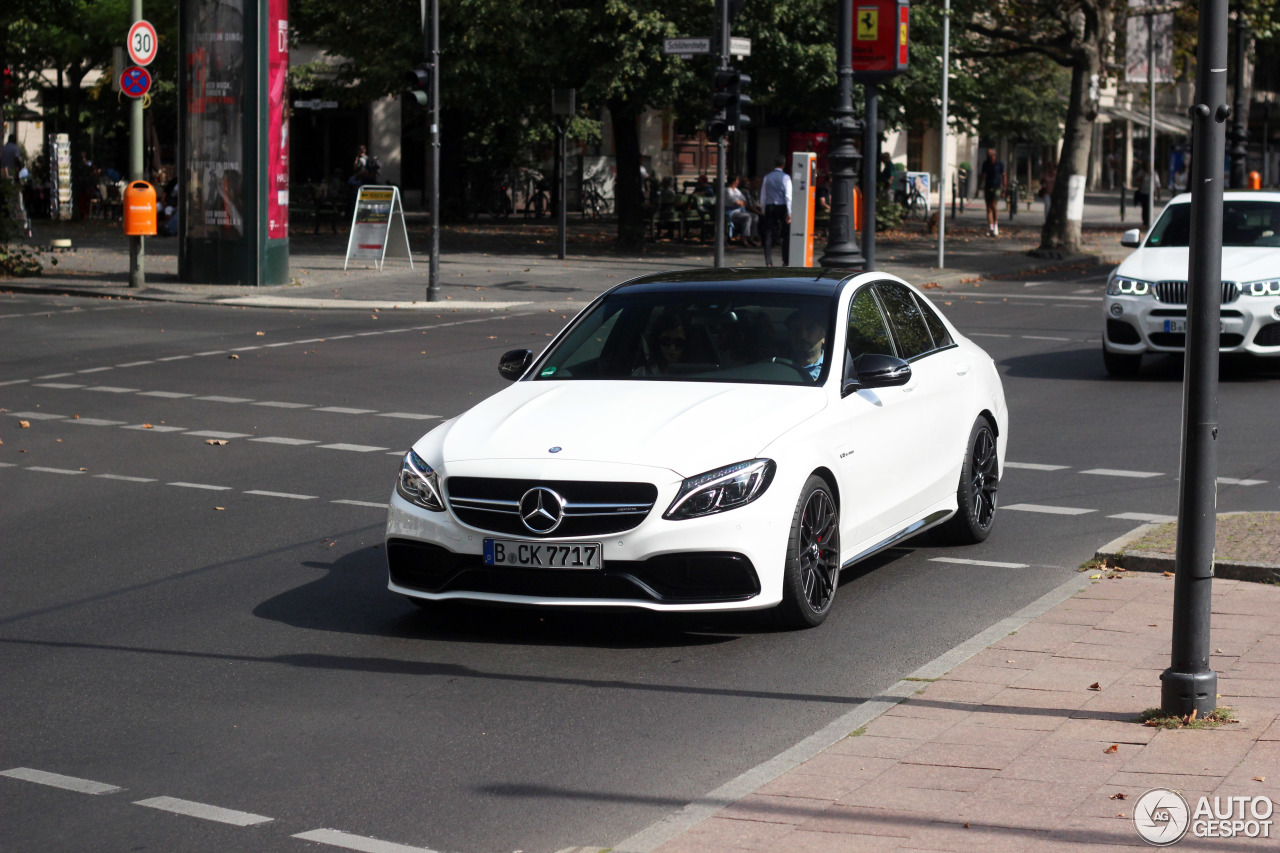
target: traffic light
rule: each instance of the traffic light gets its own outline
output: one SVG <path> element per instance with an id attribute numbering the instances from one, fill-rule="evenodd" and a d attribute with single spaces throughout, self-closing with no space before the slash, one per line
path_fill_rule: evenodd
<path id="1" fill-rule="evenodd" d="M 741 112 L 742 108 L 750 105 L 751 101 L 750 97 L 742 92 L 742 87 L 749 84 L 752 80 L 749 76 L 731 68 L 716 70 L 713 79 L 713 110 L 724 110 L 724 120 L 728 130 L 735 130 L 744 127 L 750 123 L 750 119 Z"/>
<path id="2" fill-rule="evenodd" d="M 10 68 L 6 67 L 2 71 L 3 78 L 0 87 L 0 102 L 6 103 L 13 100 L 13 76 Z"/>
<path id="3" fill-rule="evenodd" d="M 729 130 L 728 124 L 725 118 L 725 110 L 720 110 L 713 113 L 711 118 L 706 123 L 705 128 L 706 134 L 709 139 L 716 140 L 725 135 Z"/>
<path id="4" fill-rule="evenodd" d="M 431 80 L 431 66 L 424 63 L 405 73 L 404 80 L 407 86 L 404 94 L 411 99 L 420 107 L 426 108 L 430 102 Z"/>

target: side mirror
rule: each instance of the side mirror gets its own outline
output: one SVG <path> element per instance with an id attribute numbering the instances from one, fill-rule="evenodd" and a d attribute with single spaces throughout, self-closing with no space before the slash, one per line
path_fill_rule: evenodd
<path id="1" fill-rule="evenodd" d="M 502 377 L 510 381 L 518 380 L 527 370 L 532 363 L 534 358 L 533 351 L 526 349 L 508 351 L 501 356 L 499 363 L 499 372 Z"/>
<path id="2" fill-rule="evenodd" d="M 1136 248 L 1140 246 L 1142 238 L 1140 229 L 1130 229 L 1123 233 L 1120 241 L 1123 246 L 1132 248 Z"/>
<path id="3" fill-rule="evenodd" d="M 842 384 L 842 397 L 861 389 L 900 386 L 905 384 L 911 379 L 911 368 L 907 362 L 897 357 L 881 354 L 863 354 L 854 362 L 846 356 L 846 368 L 844 380 Z"/>

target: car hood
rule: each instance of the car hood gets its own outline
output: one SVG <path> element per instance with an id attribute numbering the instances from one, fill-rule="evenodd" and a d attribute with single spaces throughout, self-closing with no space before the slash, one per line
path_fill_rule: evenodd
<path id="1" fill-rule="evenodd" d="M 1134 252 L 1117 269 L 1116 274 L 1146 281 L 1184 281 L 1188 279 L 1189 248 L 1170 247 L 1166 248 L 1144 248 Z M 1277 277 L 1277 259 L 1280 255 L 1275 248 L 1257 247 L 1225 247 L 1222 251 L 1222 277 L 1224 281 L 1245 282 Z"/>
<path id="2" fill-rule="evenodd" d="M 651 381 L 522 381 L 489 398 L 449 423 L 440 449 L 444 464 L 479 459 L 550 459 L 631 464 L 665 468 L 687 477 L 721 465 L 755 457 L 768 443 L 826 407 L 826 393 L 818 387 Z M 562 448 L 550 456 L 552 447 Z"/>

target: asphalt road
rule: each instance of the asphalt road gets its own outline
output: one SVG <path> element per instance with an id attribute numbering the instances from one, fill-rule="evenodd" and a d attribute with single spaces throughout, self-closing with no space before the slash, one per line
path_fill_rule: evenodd
<path id="1" fill-rule="evenodd" d="M 1154 358 L 1135 381 L 1107 380 L 1098 354 L 1103 270 L 1089 268 L 1041 282 L 988 282 L 960 293 L 933 293 L 940 307 L 999 361 L 1011 410 L 1011 440 L 996 529 L 987 543 L 963 550 L 915 542 L 846 572 L 832 616 L 820 630 L 781 634 L 754 618 L 555 613 L 463 607 L 432 617 L 386 591 L 381 527 L 399 456 L 423 431 L 502 386 L 496 359 L 506 348 L 536 346 L 565 321 L 552 309 L 510 315 L 276 311 L 15 295 L 0 298 L 0 625 L 0 772 L 20 768 L 35 781 L 0 775 L 0 847 L 9 850 L 266 850 L 419 848 L 470 853 L 613 845 L 792 745 L 935 657 L 1068 580 L 1097 547 L 1149 517 L 1176 514 L 1181 391 L 1178 361 Z M 1219 474 L 1219 510 L 1275 509 L 1280 463 L 1274 444 L 1276 370 L 1227 363 L 1220 388 Z"/>

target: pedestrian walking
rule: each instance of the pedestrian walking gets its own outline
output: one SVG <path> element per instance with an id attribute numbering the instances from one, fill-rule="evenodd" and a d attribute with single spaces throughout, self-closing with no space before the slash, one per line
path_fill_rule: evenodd
<path id="1" fill-rule="evenodd" d="M 790 177 L 785 170 L 787 159 L 786 155 L 779 155 L 775 160 L 775 167 L 764 177 L 761 187 L 761 198 L 764 212 L 761 230 L 764 250 L 765 264 L 769 267 L 773 266 L 772 244 L 781 237 L 781 252 L 783 266 L 789 265 L 789 224 L 791 220 L 792 184 Z"/>
<path id="2" fill-rule="evenodd" d="M 996 149 L 987 148 L 987 158 L 981 165 L 979 172 L 979 189 L 984 195 L 989 236 L 999 236 L 997 204 L 1006 189 L 1007 177 L 1004 164 L 996 158 Z"/>
<path id="3" fill-rule="evenodd" d="M 1150 182 L 1152 175 L 1152 166 L 1149 160 L 1144 159 L 1141 163 L 1136 179 L 1134 200 L 1135 206 L 1140 208 L 1142 216 L 1142 227 L 1144 231 L 1149 229 L 1150 218 L 1153 199 L 1149 196 Z M 1157 171 L 1154 175 L 1155 200 L 1159 199 L 1161 191 L 1160 177 Z"/>

